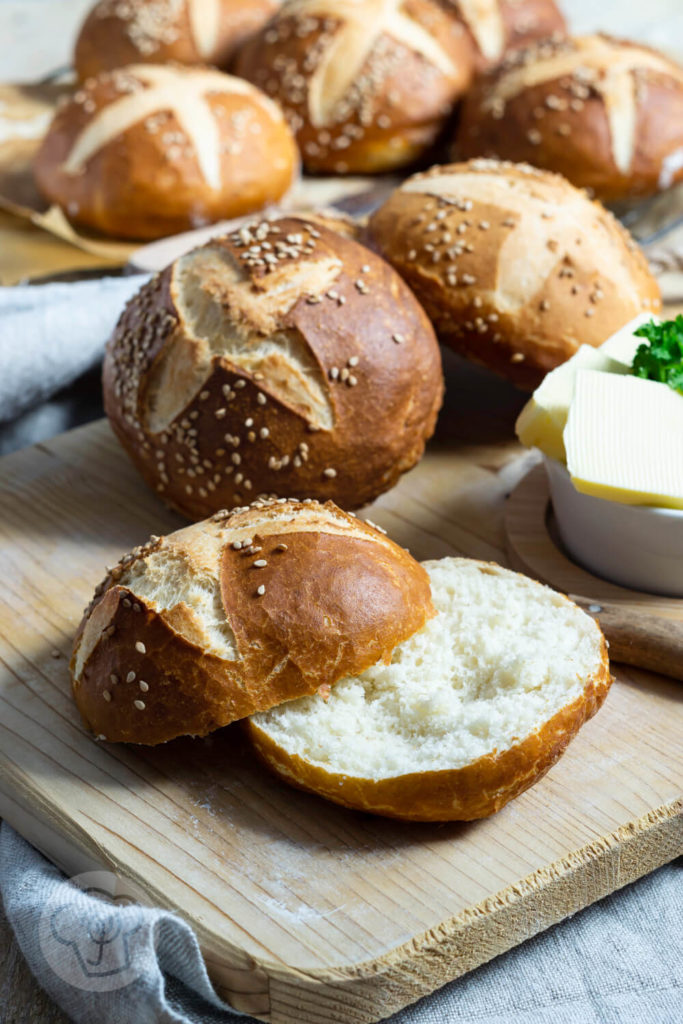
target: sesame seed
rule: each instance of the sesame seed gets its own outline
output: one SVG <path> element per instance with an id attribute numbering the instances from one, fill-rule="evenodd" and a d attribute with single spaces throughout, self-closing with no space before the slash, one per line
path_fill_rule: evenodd
<path id="1" fill-rule="evenodd" d="M 145 710 L 146 706 L 144 702 L 144 701 L 137 699 L 133 701 L 134 706 L 136 709 L 141 711 Z"/>
<path id="2" fill-rule="evenodd" d="M 261 568 L 267 566 L 267 560 L 262 558 L 255 560 L 252 564 L 254 568 Z"/>
<path id="3" fill-rule="evenodd" d="M 266 427 L 264 427 L 259 430 L 259 435 L 261 439 L 266 439 L 269 435 L 269 429 Z"/>
<path id="4" fill-rule="evenodd" d="M 330 478 L 334 478 L 337 476 L 337 472 L 333 467 L 328 467 L 323 470 L 323 476 Z"/>
<path id="5" fill-rule="evenodd" d="M 288 546 L 284 543 L 280 543 L 275 547 L 274 551 L 277 552 L 283 552 L 287 550 Z"/>
<path id="6" fill-rule="evenodd" d="M 397 344 L 403 344 L 406 340 L 404 335 L 400 333 L 394 333 L 392 336 L 392 340 Z"/>
<path id="7" fill-rule="evenodd" d="M 119 681 L 118 676 L 115 674 L 111 674 L 110 677 L 110 682 L 112 685 L 116 685 Z"/>
<path id="8" fill-rule="evenodd" d="M 261 393 L 260 391 L 257 395 L 257 400 L 258 404 L 263 405 L 265 405 L 267 400 L 265 394 Z"/>
<path id="9" fill-rule="evenodd" d="M 149 691 L 149 684 L 145 681 L 140 679 L 139 683 L 139 687 L 142 692 L 145 693 Z"/>
<path id="10" fill-rule="evenodd" d="M 109 690 L 105 689 L 102 694 L 103 697 L 106 702 L 110 702 L 112 698 L 111 699 L 111 694 Z"/>
<path id="11" fill-rule="evenodd" d="M 136 677 L 136 673 L 134 671 L 131 671 L 127 674 L 126 679 L 126 683 L 130 683 L 134 681 Z"/>
<path id="12" fill-rule="evenodd" d="M 231 545 L 234 550 L 240 550 L 242 547 L 242 541 L 238 540 L 234 540 Z"/>
<path id="13" fill-rule="evenodd" d="M 357 356 L 353 356 L 349 358 L 348 363 L 349 367 L 354 367 L 358 365 L 359 361 L 359 357 Z"/>
<path id="14" fill-rule="evenodd" d="M 264 585 L 260 585 L 257 589 L 257 591 L 256 592 L 258 596 L 262 596 L 266 593 Z"/>
<path id="15" fill-rule="evenodd" d="M 145 654 L 146 652 L 146 647 L 144 643 L 138 640 L 135 644 L 135 648 L 138 653 Z"/>

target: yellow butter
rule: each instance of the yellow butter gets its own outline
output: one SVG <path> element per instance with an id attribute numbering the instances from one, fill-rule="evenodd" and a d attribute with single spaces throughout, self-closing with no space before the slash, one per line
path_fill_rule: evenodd
<path id="1" fill-rule="evenodd" d="M 576 490 L 598 497 L 627 504 L 683 509 L 683 397 L 667 385 L 626 375 L 619 375 L 582 369 L 575 374 L 574 392 L 564 433 L 568 469 Z"/>
<path id="2" fill-rule="evenodd" d="M 573 395 L 576 375 L 580 369 L 590 369 L 608 373 L 625 374 L 630 373 L 630 368 L 637 349 L 644 339 L 635 337 L 634 331 L 651 320 L 660 321 L 649 315 L 639 315 L 609 338 L 599 349 L 583 344 L 570 359 L 549 373 L 523 409 L 516 422 L 516 432 L 521 443 L 528 447 L 537 447 L 547 455 L 563 463 L 566 457 L 563 433 Z"/>

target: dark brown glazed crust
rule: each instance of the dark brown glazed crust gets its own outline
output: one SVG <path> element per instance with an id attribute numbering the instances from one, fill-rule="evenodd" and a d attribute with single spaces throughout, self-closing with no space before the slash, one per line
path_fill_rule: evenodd
<path id="1" fill-rule="evenodd" d="M 435 424 L 443 389 L 440 354 L 430 322 L 406 285 L 385 262 L 364 247 L 317 224 L 310 236 L 311 225 L 295 217 L 270 222 L 280 233 L 270 239 L 302 234 L 316 244 L 305 261 L 340 260 L 342 270 L 323 296 L 310 296 L 304 283 L 300 297 L 282 318 L 281 327 L 303 340 L 314 361 L 333 410 L 334 426 L 312 431 L 308 417 L 272 390 L 268 383 L 232 364 L 228 355 L 214 355 L 208 377 L 167 429 L 154 435 L 146 427 L 151 385 L 172 342 L 184 344 L 192 361 L 191 331 L 182 322 L 175 300 L 177 263 L 144 287 L 128 305 L 107 348 L 103 376 L 105 407 L 115 433 L 146 480 L 164 501 L 190 518 L 200 519 L 223 507 L 232 507 L 263 493 L 334 500 L 344 508 L 359 508 L 390 488 L 418 461 Z M 207 248 L 223 250 L 243 267 L 256 304 L 269 287 L 267 269 L 244 264 L 245 247 L 232 235 L 212 242 Z M 279 266 L 297 269 L 304 255 L 281 260 Z"/>
<path id="2" fill-rule="evenodd" d="M 310 117 L 308 82 L 314 72 L 313 57 L 324 43 L 325 30 L 321 19 L 314 28 L 314 19 L 305 14 L 290 15 L 286 7 L 265 28 L 248 42 L 237 57 L 236 72 L 257 85 L 281 105 L 297 139 L 305 166 L 310 170 L 337 173 L 378 173 L 410 164 L 435 141 L 456 100 L 462 95 L 472 78 L 473 48 L 467 32 L 446 5 L 430 0 L 407 0 L 404 10 L 437 41 L 453 65 L 452 74 L 446 74 L 424 56 L 395 43 L 388 34 L 379 35 L 375 52 L 382 50 L 382 57 L 369 56 L 359 71 L 346 112 L 319 128 Z M 340 31 L 341 23 L 335 17 L 324 19 Z"/>
<path id="3" fill-rule="evenodd" d="M 544 44 L 512 56 L 500 70 L 480 79 L 464 102 L 452 154 L 458 159 L 482 156 L 527 163 L 562 174 L 575 185 L 589 189 L 598 199 L 611 202 L 649 196 L 683 179 L 683 69 L 648 47 L 603 36 L 615 54 L 632 51 L 637 67 L 637 54 L 656 56 L 670 66 L 670 73 L 651 68 L 635 72 L 635 143 L 628 171 L 617 165 L 604 97 L 582 78 L 582 53 L 576 50 L 576 78 L 565 72 L 528 87 L 497 107 L 498 93 L 509 72 L 544 61 L 550 69 L 555 55 L 571 52 L 574 45 L 571 39 L 556 45 Z M 665 164 L 672 159 L 669 173 Z"/>
<path id="4" fill-rule="evenodd" d="M 330 506 L 289 502 L 241 510 L 169 535 L 123 559 L 97 591 L 76 635 L 71 665 L 75 699 L 86 724 L 97 735 L 108 740 L 154 745 L 181 735 L 204 735 L 233 721 L 316 690 L 389 657 L 395 646 L 422 627 L 433 612 L 428 574 L 410 555 L 370 526 Z M 160 610 L 126 584 L 127 571 L 153 554 L 184 552 L 190 574 L 205 561 L 205 538 L 218 534 L 219 554 L 215 569 L 225 620 L 235 637 L 237 659 L 228 661 L 211 649 L 204 622 L 184 603 Z M 266 514 L 266 524 L 251 534 L 257 553 L 233 547 L 233 537 Z M 270 528 L 267 521 L 269 515 L 282 517 Z M 253 565 L 257 558 L 268 565 Z"/>

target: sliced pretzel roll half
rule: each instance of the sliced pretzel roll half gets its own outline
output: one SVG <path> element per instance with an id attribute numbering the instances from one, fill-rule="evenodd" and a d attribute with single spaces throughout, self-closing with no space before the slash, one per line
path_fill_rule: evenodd
<path id="1" fill-rule="evenodd" d="M 284 781 L 348 807 L 400 819 L 428 821 L 471 820 L 491 815 L 540 779 L 558 759 L 584 722 L 597 712 L 611 685 L 605 640 L 597 623 L 567 598 L 525 577 L 492 564 L 466 559 L 446 558 L 423 564 L 429 574 L 436 616 L 394 650 L 390 664 L 376 664 L 361 674 L 344 678 L 327 691 L 255 715 L 244 724 L 257 753 Z"/>
<path id="2" fill-rule="evenodd" d="M 397 644 L 419 629 L 433 613 L 427 573 L 411 556 L 376 529 L 328 503 L 277 501 L 255 503 L 151 541 L 123 558 L 100 585 L 83 619 L 75 641 L 71 666 L 75 700 L 86 723 L 101 739 L 155 745 L 181 735 L 204 735 L 239 718 L 317 690 L 382 660 L 388 660 Z"/>

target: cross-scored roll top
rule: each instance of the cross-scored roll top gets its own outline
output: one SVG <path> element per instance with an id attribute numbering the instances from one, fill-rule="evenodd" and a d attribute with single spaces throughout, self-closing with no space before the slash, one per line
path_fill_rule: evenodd
<path id="1" fill-rule="evenodd" d="M 290 187 L 299 167 L 295 143 L 278 106 L 248 82 L 213 69 L 136 63 L 89 79 L 56 113 L 36 158 L 34 169 L 38 187 L 48 199 L 59 204 L 73 222 L 125 238 L 153 238 L 176 233 L 220 219 L 251 213 L 281 198 Z"/>
<path id="2" fill-rule="evenodd" d="M 523 164 L 477 158 L 467 162 L 438 166 L 407 179 L 370 218 L 368 230 L 373 244 L 409 284 L 432 320 L 440 339 L 464 355 L 492 369 L 525 388 L 533 389 L 547 372 L 574 354 L 580 344 L 598 345 L 640 313 L 658 312 L 662 305 L 659 286 L 638 246 L 612 214 L 560 176 Z"/>
<path id="3" fill-rule="evenodd" d="M 338 679 L 389 658 L 396 645 L 420 629 L 433 613 L 428 574 L 410 555 L 374 528 L 330 504 L 281 500 L 255 503 L 157 539 L 125 556 L 104 581 L 86 612 L 76 640 L 71 664 L 75 697 L 85 721 L 97 735 L 115 741 L 155 744 L 183 735 L 203 735 L 233 721 L 335 683 Z"/>
<path id="4" fill-rule="evenodd" d="M 433 329 L 413 294 L 387 263 L 356 242 L 305 219 L 290 217 L 258 222 L 184 256 L 140 291 L 127 307 L 108 346 L 104 370 L 105 406 L 116 434 L 145 478 L 166 502 L 195 520 L 263 494 L 333 499 L 345 508 L 358 508 L 392 486 L 420 458 L 434 425 L 442 394 L 440 354 Z"/>

